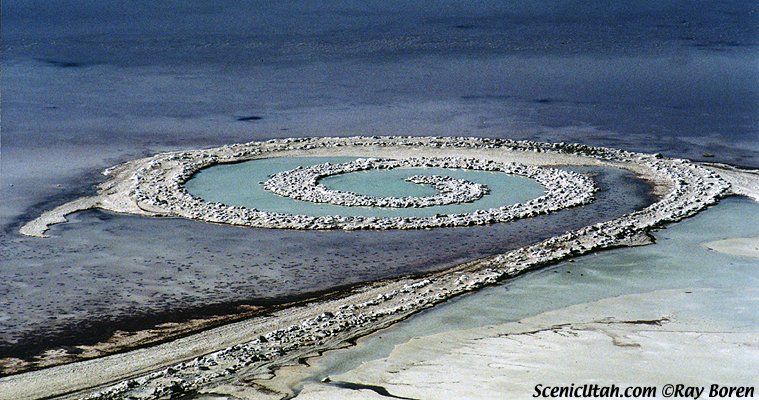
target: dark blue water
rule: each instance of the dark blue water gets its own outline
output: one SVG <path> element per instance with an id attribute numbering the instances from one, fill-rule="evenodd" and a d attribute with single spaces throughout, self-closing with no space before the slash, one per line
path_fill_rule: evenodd
<path id="1" fill-rule="evenodd" d="M 56 228 L 48 242 L 18 237 L 18 225 L 45 209 L 93 191 L 101 170 L 115 163 L 165 150 L 193 148 L 276 137 L 355 134 L 464 135 L 578 142 L 759 167 L 759 68 L 757 47 L 759 10 L 755 2 L 680 2 L 650 1 L 610 6 L 584 1 L 456 2 L 211 2 L 21 1 L 2 2 L 0 201 L 0 259 L 4 344 L 13 347 L 31 331 L 63 336 L 73 325 L 88 330 L 87 320 L 155 310 L 154 306 L 199 306 L 235 300 L 281 296 L 315 289 L 301 284 L 303 254 L 278 235 L 179 221 L 134 219 L 93 212 L 74 216 L 73 223 Z M 505 237 L 510 228 L 497 227 L 460 234 L 440 231 L 429 237 L 420 232 L 367 237 L 358 232 L 347 247 L 337 237 L 314 235 L 312 243 L 301 250 L 317 258 L 307 267 L 324 272 L 317 283 L 319 288 L 385 277 L 503 250 L 476 235 Z M 613 202 L 600 205 L 593 215 L 567 219 L 566 229 L 583 221 L 645 204 L 645 196 L 634 185 L 627 190 L 638 193 L 622 207 Z M 439 245 L 440 241 L 460 243 L 438 258 L 407 245 L 375 256 L 365 250 L 403 242 Z M 255 262 L 232 245 L 266 243 L 265 252 L 254 248 Z M 359 260 L 382 268 L 350 274 L 345 269 Z M 277 290 L 284 273 L 294 284 Z"/>
<path id="2" fill-rule="evenodd" d="M 462 2 L 350 1 L 323 3 L 283 2 L 136 2 L 16 1 L 2 3 L 2 206 L 0 222 L 7 223 L 33 205 L 81 181 L 82 176 L 115 162 L 161 150 L 214 145 L 274 137 L 359 134 L 466 135 L 581 142 L 702 159 L 704 151 L 715 155 L 710 160 L 759 167 L 759 68 L 758 58 L 759 9 L 755 2 L 695 2 L 649 1 L 612 5 L 575 1 Z"/>
<path id="3" fill-rule="evenodd" d="M 161 150 L 214 145 L 274 137 L 359 134 L 466 135 L 581 142 L 702 159 L 704 152 L 715 154 L 710 160 L 759 167 L 759 70 L 757 46 L 759 15 L 756 2 L 694 2 L 650 1 L 611 5 L 580 1 L 457 2 L 351 1 L 320 3 L 288 2 L 136 2 L 16 1 L 2 2 L 2 203 L 0 222 L 8 224 L 33 205 L 50 197 L 80 190 L 83 176 L 115 162 Z"/>

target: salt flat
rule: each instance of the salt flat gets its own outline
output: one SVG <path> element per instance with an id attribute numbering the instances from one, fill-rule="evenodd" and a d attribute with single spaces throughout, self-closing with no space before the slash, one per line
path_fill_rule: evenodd
<path id="1" fill-rule="evenodd" d="M 331 399 L 387 399 L 369 388 L 383 388 L 391 395 L 400 398 L 427 399 L 450 398 L 489 399 L 496 395 L 507 398 L 527 398 L 535 394 L 535 385 L 558 386 L 594 384 L 622 386 L 649 385 L 662 386 L 669 383 L 703 386 L 706 382 L 736 385 L 756 385 L 755 367 L 759 361 L 759 326 L 743 327 L 738 324 L 703 318 L 695 304 L 717 301 L 722 295 L 756 299 L 757 289 L 741 294 L 729 289 L 722 290 L 684 288 L 621 296 L 573 306 L 541 314 L 512 323 L 462 331 L 454 331 L 417 338 L 396 347 L 389 357 L 366 363 L 351 371 L 330 377 L 330 382 L 307 384 L 296 398 L 300 400 Z M 350 390 L 340 383 L 352 383 Z M 758 304 L 744 304 L 755 308 Z"/>

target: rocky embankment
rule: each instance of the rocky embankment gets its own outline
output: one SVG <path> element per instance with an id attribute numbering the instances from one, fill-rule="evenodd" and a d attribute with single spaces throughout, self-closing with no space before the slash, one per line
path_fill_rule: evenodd
<path id="1" fill-rule="evenodd" d="M 252 340 L 125 382 L 94 394 L 91 398 L 108 398 L 139 394 L 145 398 L 159 398 L 199 390 L 217 394 L 232 393 L 244 386 L 241 377 L 260 376 L 275 367 L 295 362 L 302 357 L 335 347 L 350 339 L 390 324 L 420 310 L 455 296 L 547 264 L 597 249 L 637 243 L 649 229 L 685 218 L 714 203 L 729 190 L 729 185 L 715 173 L 683 160 L 671 160 L 650 156 L 636 155 L 629 161 L 645 163 L 653 175 L 671 182 L 670 192 L 658 202 L 642 210 L 617 219 L 576 230 L 515 251 L 471 263 L 418 280 L 409 279 L 374 286 L 349 296 L 283 314 L 283 321 L 292 318 L 299 322 L 266 332 L 251 331 Z"/>
<path id="2" fill-rule="evenodd" d="M 550 144 L 467 138 L 335 138 L 279 140 L 188 152 L 169 153 L 124 164 L 107 172 L 113 178 L 104 187 L 98 200 L 99 206 L 125 212 L 193 217 L 185 208 L 171 209 L 186 196 L 180 185 L 196 171 L 217 163 L 264 157 L 283 151 L 290 155 L 328 148 L 358 147 L 368 153 L 373 149 L 391 148 L 400 153 L 405 149 L 448 149 L 463 155 L 476 150 L 504 151 L 507 157 L 528 159 L 537 164 L 555 165 L 558 160 L 589 160 L 632 170 L 666 191 L 659 201 L 644 209 L 613 220 L 578 229 L 508 253 L 475 261 L 418 279 L 412 278 L 369 284 L 348 294 L 217 328 L 153 347 L 65 366 L 4 378 L 0 382 L 0 390 L 21 398 L 34 398 L 73 393 L 80 398 L 88 388 L 90 398 L 137 398 L 156 399 L 202 392 L 246 398 L 280 398 L 287 395 L 250 387 L 249 380 L 265 377 L 277 368 L 329 349 L 345 346 L 350 340 L 394 323 L 414 313 L 456 296 L 557 261 L 603 248 L 647 243 L 646 233 L 655 228 L 692 216 L 730 193 L 730 184 L 716 172 L 687 161 L 610 149 L 568 144 Z M 121 383 L 104 388 L 100 385 L 124 379 Z"/>
<path id="3" fill-rule="evenodd" d="M 268 228 L 286 227 L 300 229 L 324 229 L 329 227 L 347 229 L 416 229 L 437 227 L 478 225 L 508 221 L 546 213 L 591 202 L 596 188 L 591 179 L 576 173 L 554 169 L 468 158 L 447 157 L 443 158 L 412 158 L 396 160 L 372 159 L 361 159 L 342 164 L 322 164 L 278 173 L 263 184 L 265 188 L 279 195 L 306 201 L 347 206 L 417 208 L 471 202 L 483 196 L 488 191 L 484 185 L 440 176 L 416 176 L 409 179 L 414 182 L 431 184 L 439 190 L 439 195 L 424 197 L 375 197 L 346 192 L 331 190 L 317 183 L 320 179 L 333 175 L 372 169 L 415 168 L 438 168 L 480 170 L 528 177 L 541 183 L 547 190 L 543 196 L 527 202 L 460 214 L 449 214 L 426 217 L 383 218 L 379 217 L 317 217 L 258 212 L 257 216 L 249 214 L 248 224 L 255 224 L 256 219 L 265 221 Z M 217 214 L 205 218 L 226 218 Z M 239 216 L 226 216 L 227 221 Z"/>
<path id="4" fill-rule="evenodd" d="M 307 229 L 424 229 L 428 228 L 482 225 L 530 217 L 588 203 L 593 200 L 595 188 L 592 180 L 580 174 L 562 170 L 468 157 L 412 158 L 388 162 L 401 165 L 472 169 L 503 172 L 532 178 L 545 187 L 545 195 L 523 203 L 459 214 L 450 214 L 422 217 L 313 216 L 271 212 L 213 202 L 208 202 L 188 194 L 183 184 L 201 169 L 214 165 L 290 154 L 325 151 L 338 155 L 343 148 L 365 148 L 368 153 L 377 148 L 407 150 L 444 149 L 468 152 L 481 149 L 544 153 L 567 151 L 563 146 L 490 139 L 458 138 L 353 137 L 348 138 L 316 138 L 275 140 L 227 146 L 213 149 L 165 153 L 148 158 L 129 162 L 104 171 L 111 178 L 102 185 L 99 194 L 87 200 L 88 205 L 112 211 L 153 216 L 171 216 L 224 224 L 262 228 Z M 22 227 L 22 233 L 32 236 L 42 236 L 49 225 L 66 221 L 63 215 L 56 211 L 71 212 L 71 208 L 64 205 L 49 212 Z M 303 196 L 299 189 L 280 181 L 281 176 L 268 186 L 284 195 Z M 587 147 L 586 152 L 598 152 L 610 161 L 620 156 L 609 149 L 601 153 L 599 149 Z M 447 201 L 465 202 L 472 194 L 459 199 L 451 199 L 443 194 Z M 428 201 L 421 198 L 410 205 Z"/>
<path id="5" fill-rule="evenodd" d="M 621 151 L 564 144 L 545 144 L 533 142 L 474 138 L 362 137 L 342 138 L 311 138 L 283 139 L 225 146 L 213 149 L 173 152 L 128 162 L 109 169 L 104 172 L 109 178 L 100 188 L 98 195 L 66 204 L 48 212 L 23 226 L 20 233 L 32 236 L 43 236 L 49 225 L 65 221 L 65 214 L 89 207 L 97 207 L 116 212 L 153 216 L 181 217 L 209 222 L 252 227 L 298 229 L 417 229 L 488 224 L 533 216 L 592 201 L 595 188 L 591 179 L 575 173 L 548 168 L 515 164 L 500 164 L 488 158 L 466 156 L 479 151 L 512 152 L 536 155 L 547 159 L 561 154 L 589 156 L 615 163 L 631 156 Z M 521 204 L 467 213 L 415 218 L 393 217 L 388 218 L 335 216 L 314 216 L 277 213 L 204 201 L 189 194 L 183 184 L 201 169 L 218 164 L 295 154 L 323 154 L 340 155 L 345 150 L 358 150 L 370 153 L 377 151 L 392 152 L 412 152 L 442 151 L 461 155 L 442 159 L 437 165 L 454 164 L 464 168 L 468 164 L 461 159 L 477 159 L 478 169 L 493 170 L 503 169 L 507 173 L 531 177 L 546 187 L 546 195 Z M 75 203 L 85 205 L 80 207 L 71 207 Z"/>
<path id="6" fill-rule="evenodd" d="M 139 207 L 161 215 L 176 216 L 216 223 L 262 228 L 307 229 L 423 229 L 427 228 L 481 225 L 530 217 L 584 204 L 592 200 L 595 187 L 591 179 L 573 172 L 515 164 L 505 164 L 492 161 L 455 158 L 431 159 L 408 159 L 392 161 L 398 165 L 449 168 L 462 168 L 504 172 L 534 179 L 546 188 L 546 194 L 528 202 L 459 214 L 447 214 L 425 217 L 312 216 L 271 212 L 237 206 L 228 206 L 221 203 L 210 203 L 189 194 L 182 185 L 198 170 L 197 166 L 205 167 L 206 157 L 179 158 L 185 166 L 180 169 L 168 169 L 176 172 L 167 176 L 166 169 L 158 168 L 164 162 L 156 160 L 136 174 L 139 183 L 130 191 L 129 196 Z M 298 186 L 300 180 L 293 182 L 284 181 L 291 175 L 280 175 L 267 187 L 280 194 L 317 200 L 334 197 L 327 193 L 302 195 L 303 186 Z M 306 189 L 317 182 L 306 183 Z M 364 199 L 367 204 L 373 203 L 372 199 Z M 353 200 L 343 198 L 347 203 Z M 301 178 L 308 182 L 311 178 Z M 306 174 L 312 170 L 306 169 Z"/>

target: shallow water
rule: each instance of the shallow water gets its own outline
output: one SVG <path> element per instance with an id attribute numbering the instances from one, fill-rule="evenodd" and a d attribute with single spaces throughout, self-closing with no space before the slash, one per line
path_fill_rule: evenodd
<path id="1" fill-rule="evenodd" d="M 0 342 L 13 346 L 32 333 L 70 342 L 106 335 L 128 316 L 155 316 L 161 311 L 248 299 L 277 298 L 359 281 L 433 269 L 499 251 L 592 221 L 599 221 L 645 204 L 645 189 L 628 177 L 607 175 L 607 185 L 630 184 L 607 202 L 527 223 L 451 231 L 323 234 L 245 230 L 180 220 L 125 217 L 95 211 L 73 215 L 70 223 L 55 227 L 46 241 L 18 236 L 18 226 L 44 211 L 93 191 L 102 170 L 117 163 L 163 151 L 191 149 L 279 137 L 369 135 L 460 135 L 575 142 L 759 167 L 759 77 L 756 4 L 743 0 L 691 4 L 658 0 L 600 5 L 583 1 L 529 1 L 438 2 L 435 7 L 415 1 L 306 3 L 276 2 L 208 4 L 182 1 L 100 2 L 17 0 L 2 2 L 0 206 Z"/>
<path id="2" fill-rule="evenodd" d="M 262 304 L 279 303 L 313 293 L 368 281 L 438 270 L 469 260 L 506 251 L 573 229 L 621 215 L 649 204 L 648 186 L 627 172 L 610 168 L 575 168 L 577 172 L 593 174 L 600 188 L 596 201 L 588 205 L 534 218 L 481 227 L 403 231 L 302 231 L 242 228 L 170 218 L 148 218 L 91 211 L 73 214 L 68 223 L 53 226 L 48 239 L 8 236 L 0 238 L 3 264 L 0 273 L 0 354 L 26 355 L 48 345 L 81 343 L 104 338 L 116 329 L 140 329 L 165 320 L 174 320 L 221 311 L 235 311 L 237 303 Z"/>
<path id="3" fill-rule="evenodd" d="M 161 151 L 207 147 L 274 137 L 377 134 L 477 136 L 577 142 L 759 167 L 759 66 L 756 62 L 759 14 L 751 1 L 707 2 L 694 7 L 686 3 L 659 1 L 596 5 L 581 1 L 485 1 L 463 7 L 457 2 L 442 2 L 437 8 L 413 1 L 372 2 L 344 1 L 326 4 L 228 2 L 218 8 L 180 1 L 122 3 L 106 0 L 94 4 L 66 1 L 19 0 L 2 2 L 2 135 L 0 223 L 6 227 L 31 210 L 40 212 L 39 204 L 61 195 L 70 201 L 98 181 L 93 175 L 115 163 Z M 56 206 L 64 198 L 45 205 Z"/>
<path id="4" fill-rule="evenodd" d="M 759 235 L 759 204 L 745 198 L 729 198 L 696 216 L 655 233 L 657 243 L 653 245 L 607 251 L 576 258 L 574 262 L 564 262 L 552 268 L 535 272 L 498 286 L 487 288 L 423 312 L 390 328 L 361 339 L 356 346 L 328 353 L 321 357 L 309 361 L 311 377 L 300 383 L 317 382 L 327 376 L 339 374 L 355 368 L 363 362 L 388 356 L 395 345 L 406 342 L 413 338 L 444 332 L 512 322 L 548 311 L 616 296 L 667 289 L 715 288 L 720 290 L 720 296 L 707 296 L 711 301 L 693 304 L 687 312 L 692 316 L 709 320 L 732 331 L 747 332 L 759 328 L 759 298 L 755 296 L 759 283 L 759 259 L 729 255 L 708 250 L 702 245 L 710 241 L 736 237 L 753 237 Z"/>
<path id="5" fill-rule="evenodd" d="M 523 177 L 484 171 L 443 169 L 439 168 L 400 168 L 378 171 L 363 171 L 326 177 L 318 182 L 330 189 L 345 191 L 374 196 L 428 196 L 438 193 L 432 187 L 405 182 L 405 178 L 415 175 L 440 175 L 485 184 L 491 192 L 474 202 L 451 205 L 417 208 L 350 207 L 301 201 L 277 195 L 263 188 L 262 183 L 273 174 L 301 166 L 305 167 L 329 162 L 334 164 L 348 162 L 356 159 L 348 157 L 290 157 L 286 158 L 270 158 L 226 165 L 218 165 L 200 171 L 185 184 L 189 193 L 210 202 L 218 202 L 229 205 L 238 205 L 265 211 L 304 215 L 332 215 L 388 217 L 424 217 L 439 214 L 465 213 L 480 209 L 486 209 L 519 203 L 541 196 L 544 192 L 543 187 L 535 181 Z"/>

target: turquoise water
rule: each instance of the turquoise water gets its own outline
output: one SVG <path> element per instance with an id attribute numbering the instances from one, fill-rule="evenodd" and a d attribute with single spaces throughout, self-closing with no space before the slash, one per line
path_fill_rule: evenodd
<path id="1" fill-rule="evenodd" d="M 350 191 L 365 195 L 379 197 L 402 197 L 406 196 L 423 197 L 435 195 L 437 191 L 429 185 L 420 185 L 405 181 L 408 177 L 418 173 L 426 175 L 440 174 L 441 169 L 435 169 L 436 172 L 429 172 L 433 169 L 417 169 L 397 168 L 390 170 L 373 170 L 363 171 L 347 174 L 339 174 L 323 178 L 320 183 L 331 189 L 343 191 Z M 458 170 L 442 170 L 443 174 L 451 176 Z"/>
<path id="2" fill-rule="evenodd" d="M 434 168 L 401 168 L 390 170 L 374 170 L 343 174 L 328 177 L 319 181 L 331 189 L 349 191 L 372 196 L 429 196 L 437 192 L 429 186 L 405 182 L 406 178 L 415 175 L 442 175 L 488 185 L 490 193 L 471 203 L 409 209 L 350 207 L 301 201 L 277 195 L 264 189 L 262 184 L 273 174 L 300 166 L 308 166 L 327 162 L 340 163 L 352 161 L 356 157 L 289 157 L 255 160 L 233 164 L 217 165 L 200 171 L 185 184 L 189 193 L 207 201 L 253 208 L 264 211 L 309 215 L 373 216 L 377 217 L 408 216 L 432 216 L 436 214 L 463 213 L 523 202 L 543 195 L 545 189 L 533 179 L 496 172 Z"/>
<path id="3" fill-rule="evenodd" d="M 667 289 L 682 289 L 707 288 L 712 289 L 708 302 L 694 303 L 687 312 L 730 327 L 735 331 L 745 331 L 759 326 L 759 259 L 729 255 L 708 250 L 702 245 L 706 242 L 735 237 L 753 237 L 759 235 L 759 204 L 744 198 L 729 198 L 692 218 L 655 233 L 657 244 L 602 252 L 578 258 L 573 262 L 564 262 L 555 267 L 529 274 L 503 285 L 487 288 L 423 312 L 390 328 L 360 340 L 357 346 L 326 353 L 323 357 L 310 361 L 311 382 L 353 369 L 363 362 L 386 357 L 396 344 L 404 343 L 415 337 L 430 335 L 443 332 L 511 322 L 549 311 L 616 296 Z"/>

